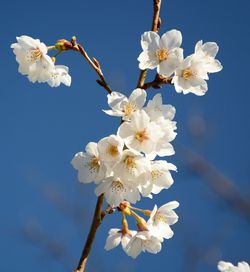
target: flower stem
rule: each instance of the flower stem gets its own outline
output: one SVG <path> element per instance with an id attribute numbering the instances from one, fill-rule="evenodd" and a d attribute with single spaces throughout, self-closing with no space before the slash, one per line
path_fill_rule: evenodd
<path id="1" fill-rule="evenodd" d="M 100 226 L 104 217 L 103 215 L 102 217 L 102 207 L 104 199 L 104 195 L 103 194 L 99 196 L 97 201 L 95 210 L 90 230 L 81 255 L 77 269 L 73 270 L 76 272 L 84 272 L 85 270 L 86 265 L 92 246 L 98 227 Z"/>
<path id="2" fill-rule="evenodd" d="M 158 32 L 158 31 L 160 27 L 160 22 L 161 24 L 160 16 L 161 0 L 154 0 L 154 8 L 152 24 L 151 31 Z M 138 83 L 137 84 L 137 88 L 143 88 L 144 84 L 147 74 L 147 69 L 145 70 L 141 70 L 139 77 Z"/>

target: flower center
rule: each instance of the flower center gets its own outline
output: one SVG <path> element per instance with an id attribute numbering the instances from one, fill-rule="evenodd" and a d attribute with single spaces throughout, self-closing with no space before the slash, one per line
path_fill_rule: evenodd
<path id="1" fill-rule="evenodd" d="M 98 172 L 100 167 L 100 162 L 98 158 L 94 156 L 93 156 L 89 162 L 88 164 L 90 171 L 94 171 Z"/>
<path id="2" fill-rule="evenodd" d="M 186 80 L 187 80 L 194 75 L 194 74 L 191 69 L 186 69 L 182 71 L 182 77 Z"/>
<path id="3" fill-rule="evenodd" d="M 116 180 L 117 181 L 113 181 L 112 184 L 112 190 L 111 188 L 112 192 L 120 192 L 125 190 L 123 189 L 125 189 L 123 185 L 120 181 Z"/>
<path id="4" fill-rule="evenodd" d="M 35 62 L 41 59 L 42 57 L 42 53 L 40 49 L 38 48 L 34 49 L 32 49 L 27 52 L 26 58 L 28 62 Z"/>
<path id="5" fill-rule="evenodd" d="M 167 49 L 163 48 L 160 49 L 156 51 L 156 55 L 157 59 L 161 62 L 167 59 L 168 57 L 168 53 Z"/>
<path id="6" fill-rule="evenodd" d="M 156 213 L 154 221 L 156 222 L 159 221 L 166 223 L 167 223 L 167 219 L 165 215 L 160 214 Z"/>
<path id="7" fill-rule="evenodd" d="M 123 111 L 124 111 L 125 116 L 127 116 L 131 114 L 132 112 L 136 111 L 137 108 L 135 104 L 131 102 L 128 102 L 124 107 Z"/>
<path id="8" fill-rule="evenodd" d="M 132 156 L 127 156 L 124 160 L 124 162 L 126 166 L 126 168 L 131 169 L 136 167 L 136 165 L 135 158 Z"/>
<path id="9" fill-rule="evenodd" d="M 114 157 L 118 155 L 119 153 L 118 149 L 116 145 L 109 145 L 107 149 L 107 153 L 112 156 Z"/>
<path id="10" fill-rule="evenodd" d="M 149 139 L 149 138 L 146 132 L 146 129 L 142 130 L 144 131 L 138 131 L 135 136 L 136 139 L 140 142 L 142 142 Z"/>
<path id="11" fill-rule="evenodd" d="M 158 170 L 154 170 L 152 171 L 151 172 L 151 176 L 152 180 L 156 180 L 157 179 L 164 174 L 161 174 L 163 173 Z"/>

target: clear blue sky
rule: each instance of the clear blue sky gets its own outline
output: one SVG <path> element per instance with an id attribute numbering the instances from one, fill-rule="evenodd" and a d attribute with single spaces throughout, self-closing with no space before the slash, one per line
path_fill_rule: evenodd
<path id="1" fill-rule="evenodd" d="M 75 171 L 70 164 L 71 157 L 90 141 L 95 141 L 116 131 L 119 121 L 104 114 L 101 110 L 107 108 L 105 91 L 95 83 L 96 75 L 79 55 L 70 51 L 59 58 L 58 63 L 69 66 L 72 77 L 72 86 L 53 89 L 47 85 L 32 84 L 17 72 L 17 64 L 10 48 L 16 37 L 24 34 L 40 39 L 50 46 L 59 38 L 70 38 L 75 34 L 89 53 L 101 62 L 104 73 L 113 89 L 128 94 L 134 89 L 139 74 L 137 57 L 140 52 L 140 35 L 151 27 L 152 7 L 150 0 L 122 1 L 78 1 L 20 1 L 15 0 L 2 2 L 0 13 L 0 32 L 1 56 L 0 61 L 1 81 L 0 104 L 1 148 L 1 191 L 0 196 L 1 216 L 0 271 L 35 271 L 70 271 L 77 263 L 95 203 L 94 187 L 78 184 Z M 249 14 L 250 4 L 248 0 L 231 1 L 223 0 L 199 1 L 163 0 L 161 15 L 162 21 L 160 33 L 175 28 L 183 33 L 183 45 L 186 55 L 192 53 L 196 42 L 201 39 L 205 41 L 215 41 L 221 46 L 218 56 L 224 67 L 222 72 L 210 76 L 208 93 L 203 97 L 177 94 L 171 86 L 164 87 L 161 91 L 165 103 L 172 103 L 177 108 L 178 136 L 173 145 L 189 147 L 202 155 L 232 181 L 241 194 L 249 198 L 250 163 L 249 158 L 250 107 L 249 72 Z M 243 260 L 250 261 L 249 250 L 249 223 L 240 215 L 230 209 L 210 188 L 202 178 L 191 174 L 186 167 L 180 151 L 177 155 L 168 159 L 178 165 L 179 173 L 174 175 L 175 183 L 171 189 L 160 194 L 155 200 L 158 205 L 176 199 L 182 204 L 178 210 L 180 221 L 174 227 L 175 237 L 165 243 L 161 253 L 155 256 L 146 254 L 135 260 L 130 259 L 119 249 L 109 252 L 103 251 L 106 235 L 110 227 L 119 227 L 120 221 L 119 214 L 106 219 L 99 232 L 89 263 L 88 271 L 130 272 L 169 271 L 173 272 L 190 271 L 215 272 L 218 259 L 230 260 L 234 262 Z M 205 124 L 205 137 L 199 140 L 190 134 L 190 120 L 203 120 Z M 140 203 L 140 207 L 153 208 L 154 201 L 146 200 Z M 155 94 L 156 90 L 148 90 L 149 97 Z"/>

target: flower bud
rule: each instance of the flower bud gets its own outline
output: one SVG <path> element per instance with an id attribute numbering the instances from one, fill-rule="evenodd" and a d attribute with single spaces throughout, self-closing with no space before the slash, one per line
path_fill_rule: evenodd
<path id="1" fill-rule="evenodd" d="M 61 39 L 60 41 L 59 39 L 55 45 L 55 48 L 60 51 L 62 51 L 72 49 L 73 45 L 72 47 L 72 43 L 64 39 Z"/>

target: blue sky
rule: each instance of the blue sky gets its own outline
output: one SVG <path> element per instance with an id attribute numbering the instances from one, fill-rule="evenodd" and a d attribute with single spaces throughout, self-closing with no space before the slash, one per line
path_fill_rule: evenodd
<path id="1" fill-rule="evenodd" d="M 106 92 L 95 83 L 96 75 L 76 52 L 67 52 L 58 58 L 58 63 L 69 66 L 72 77 L 72 86 L 53 89 L 44 84 L 32 84 L 17 72 L 17 64 L 10 48 L 16 37 L 25 34 L 41 40 L 49 45 L 62 38 L 70 39 L 75 34 L 91 56 L 95 56 L 100 62 L 107 79 L 113 89 L 129 95 L 135 87 L 139 74 L 137 58 L 140 51 L 140 35 L 151 28 L 152 6 L 150 1 L 100 1 L 46 1 L 41 2 L 13 0 L 2 3 L 0 12 L 1 74 L 0 110 L 1 138 L 1 218 L 0 271 L 70 271 L 77 263 L 95 203 L 94 186 L 84 186 L 77 182 L 76 173 L 69 163 L 73 155 L 84 148 L 89 141 L 95 141 L 116 131 L 120 120 L 105 115 L 100 109 L 107 109 Z M 223 199 L 214 192 L 203 178 L 190 172 L 182 155 L 183 146 L 200 154 L 229 179 L 243 196 L 249 199 L 250 188 L 249 183 L 250 172 L 249 149 L 250 115 L 248 82 L 249 76 L 249 0 L 231 1 L 222 0 L 199 1 L 170 0 L 163 2 L 161 14 L 162 22 L 160 33 L 174 28 L 182 31 L 185 55 L 192 54 L 196 41 L 216 41 L 220 47 L 218 58 L 225 67 L 222 72 L 210 76 L 208 93 L 203 97 L 177 94 L 172 86 L 165 86 L 161 91 L 164 102 L 173 104 L 177 110 L 178 135 L 174 143 L 178 154 L 167 159 L 177 165 L 179 171 L 174 175 L 175 183 L 172 188 L 160 194 L 154 201 L 144 199 L 139 205 L 146 208 L 152 208 L 155 202 L 160 205 L 175 198 L 181 203 L 178 213 L 180 217 L 179 223 L 174 226 L 175 237 L 165 243 L 161 253 L 154 255 L 146 254 L 133 261 L 119 249 L 107 253 L 103 248 L 109 228 L 120 226 L 119 214 L 106 218 L 97 236 L 97 240 L 90 258 L 88 271 L 146 271 L 158 270 L 175 271 L 216 271 L 216 264 L 219 259 L 230 260 L 234 262 L 243 260 L 250 261 L 248 246 L 250 241 L 249 220 L 229 207 Z M 194 124 L 202 127 L 200 134 L 194 136 Z M 152 97 L 157 91 L 150 88 L 147 96 Z M 149 73 L 149 79 L 154 77 L 154 73 Z"/>

